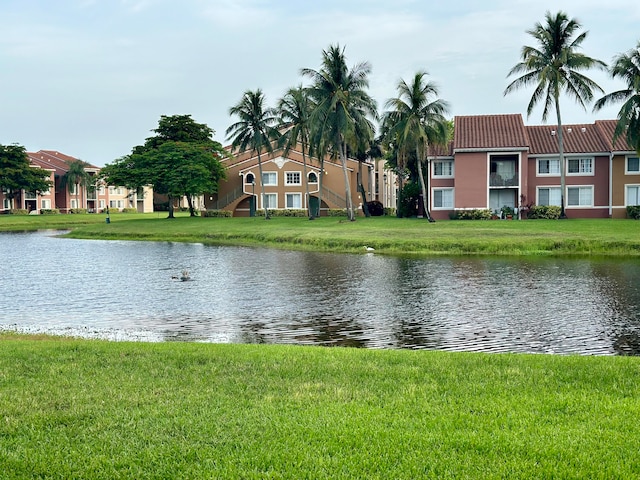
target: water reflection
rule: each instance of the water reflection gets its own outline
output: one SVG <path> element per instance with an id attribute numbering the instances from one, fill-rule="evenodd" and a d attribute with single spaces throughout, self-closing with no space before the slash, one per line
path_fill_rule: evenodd
<path id="1" fill-rule="evenodd" d="M 0 278 L 0 328 L 61 333 L 115 339 L 257 343 L 287 343 L 382 348 L 398 348 L 506 352 L 605 354 L 640 355 L 640 264 L 634 260 L 620 260 L 444 258 L 422 259 L 387 257 L 376 254 L 340 255 L 184 244 L 111 241 L 83 241 L 57 238 L 50 233 L 0 234 L 1 273 Z M 182 282 L 171 278 L 188 269 L 192 281 Z"/>

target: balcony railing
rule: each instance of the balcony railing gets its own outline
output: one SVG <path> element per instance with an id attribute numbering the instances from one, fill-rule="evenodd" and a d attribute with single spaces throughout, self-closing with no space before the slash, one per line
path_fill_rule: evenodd
<path id="1" fill-rule="evenodd" d="M 513 176 L 509 177 L 502 176 L 493 172 L 490 176 L 490 187 L 517 187 L 519 184 L 519 174 L 516 172 Z"/>

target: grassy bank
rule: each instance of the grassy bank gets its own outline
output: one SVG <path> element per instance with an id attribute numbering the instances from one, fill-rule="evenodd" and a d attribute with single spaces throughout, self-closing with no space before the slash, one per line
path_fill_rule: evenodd
<path id="1" fill-rule="evenodd" d="M 46 228 L 69 228 L 73 230 L 70 235 L 77 238 L 91 238 L 196 242 L 209 244 L 261 246 L 292 249 L 341 252 L 362 252 L 364 244 L 375 248 L 376 253 L 432 255 L 446 254 L 509 255 L 545 255 L 640 256 L 640 222 L 634 220 L 590 219 L 502 221 L 442 221 L 431 224 L 423 220 L 386 217 L 360 218 L 354 223 L 341 218 L 323 218 L 312 221 L 302 218 L 274 218 L 268 221 L 261 218 L 190 218 L 184 215 L 172 220 L 166 219 L 166 213 L 144 215 L 112 215 L 110 224 L 106 224 L 104 215 L 15 216 L 0 216 L 0 230 L 32 230 Z"/>
<path id="2" fill-rule="evenodd" d="M 637 440 L 640 436 L 640 359 L 628 357 L 574 357 L 335 349 L 306 347 L 159 343 L 125 343 L 35 338 L 0 333 L 0 477 L 5 478 L 541 478 L 637 478 L 640 474 Z"/>

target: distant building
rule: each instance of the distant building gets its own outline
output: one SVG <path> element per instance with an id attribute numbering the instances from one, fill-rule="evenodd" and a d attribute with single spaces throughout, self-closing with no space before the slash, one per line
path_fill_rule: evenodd
<path id="1" fill-rule="evenodd" d="M 306 178 L 304 174 L 302 152 L 299 146 L 285 154 L 283 149 L 275 149 L 273 153 L 261 153 L 264 198 L 260 197 L 261 192 L 257 154 L 253 150 L 239 153 L 221 161 L 226 169 L 227 179 L 220 182 L 218 193 L 205 195 L 204 204 L 206 209 L 231 210 L 234 216 L 249 216 L 253 209 L 283 210 L 288 209 L 298 210 L 316 206 L 321 197 L 320 215 L 326 215 L 329 209 L 346 209 L 346 193 L 342 166 L 339 161 L 326 158 L 323 166 L 322 191 L 320 196 L 320 160 L 307 156 L 307 167 Z M 388 199 L 387 206 L 396 206 L 391 202 L 395 197 L 395 190 L 385 195 L 385 187 L 375 184 L 376 192 L 372 197 L 375 177 L 383 182 L 386 176 L 372 161 L 359 162 L 349 157 L 347 161 L 347 174 L 349 181 L 353 206 L 356 211 L 362 213 L 362 205 L 365 200 L 358 190 L 358 179 L 362 177 L 362 182 L 366 195 L 366 201 Z M 309 199 L 306 195 L 307 182 L 309 186 Z"/>
<path id="2" fill-rule="evenodd" d="M 525 126 L 520 114 L 502 115 L 458 116 L 454 118 L 455 127 L 454 139 L 447 149 L 431 149 L 429 157 L 430 206 L 434 219 L 445 219 L 456 210 L 475 209 L 489 209 L 498 213 L 504 205 L 518 210 L 523 204 L 560 205 L 561 180 L 556 125 Z M 626 218 L 626 206 L 640 204 L 640 167 L 637 153 L 628 146 L 623 137 L 611 144 L 616 121 L 606 120 L 588 124 L 563 125 L 565 164 L 565 208 L 568 216 L 575 218 Z"/>
<path id="3" fill-rule="evenodd" d="M 50 173 L 49 179 L 54 186 L 48 192 L 28 192 L 24 191 L 15 197 L 13 205 L 0 191 L 1 208 L 0 213 L 6 213 L 12 209 L 24 209 L 30 212 L 39 213 L 43 210 L 57 209 L 62 213 L 68 213 L 73 209 L 85 209 L 91 213 L 97 213 L 105 211 L 107 207 L 111 210 L 121 210 L 125 208 L 134 208 L 139 212 L 153 212 L 153 194 L 150 188 L 145 188 L 134 191 L 121 187 L 104 185 L 99 179 L 99 167 L 88 164 L 85 170 L 95 181 L 86 187 L 79 187 L 76 192 L 77 185 L 71 185 L 70 188 L 62 186 L 62 179 L 69 169 L 69 162 L 77 161 L 77 158 L 51 150 L 41 150 L 37 152 L 26 152 L 31 166 L 41 168 Z"/>

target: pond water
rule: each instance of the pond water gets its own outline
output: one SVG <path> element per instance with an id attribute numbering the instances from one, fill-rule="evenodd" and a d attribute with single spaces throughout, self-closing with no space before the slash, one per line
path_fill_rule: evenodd
<path id="1" fill-rule="evenodd" d="M 0 329 L 61 334 L 114 340 L 305 344 L 381 348 L 400 348 L 466 351 L 640 355 L 640 262 L 636 260 L 524 259 L 449 257 L 421 259 L 383 256 L 375 253 L 345 255 L 161 242 L 136 242 L 64 239 L 55 235 L 60 232 L 0 233 Z M 190 281 L 179 280 L 183 270 L 188 270 Z"/>

